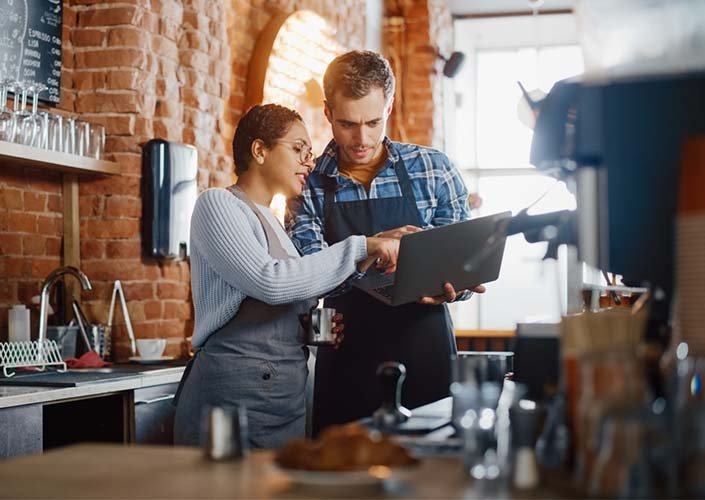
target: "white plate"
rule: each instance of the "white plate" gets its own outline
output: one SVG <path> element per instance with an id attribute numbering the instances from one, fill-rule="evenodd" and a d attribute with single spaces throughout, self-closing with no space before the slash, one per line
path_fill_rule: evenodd
<path id="1" fill-rule="evenodd" d="M 129 360 L 135 362 L 145 364 L 152 364 L 159 363 L 170 360 L 174 360 L 174 356 L 163 356 L 152 358 L 143 358 L 139 356 L 134 356 L 129 358 Z"/>
<path id="2" fill-rule="evenodd" d="M 290 476 L 295 483 L 305 486 L 330 487 L 361 487 L 380 486 L 387 480 L 400 480 L 404 479 L 409 471 L 415 467 L 391 468 L 384 466 L 374 466 L 367 470 L 343 471 L 317 471 L 277 467 L 277 469 Z"/>

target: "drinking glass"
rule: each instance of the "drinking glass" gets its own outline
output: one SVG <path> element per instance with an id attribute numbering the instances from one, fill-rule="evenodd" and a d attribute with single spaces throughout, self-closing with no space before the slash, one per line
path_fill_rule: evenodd
<path id="1" fill-rule="evenodd" d="M 76 149 L 74 154 L 82 156 L 89 156 L 90 138 L 90 125 L 88 122 L 80 121 L 75 121 L 76 145 Z"/>
<path id="2" fill-rule="evenodd" d="M 67 118 L 64 123 L 62 134 L 62 146 L 61 148 L 62 152 L 70 154 L 77 154 L 76 141 L 76 120 L 73 118 Z"/>
<path id="3" fill-rule="evenodd" d="M 88 156 L 95 159 L 100 159 L 103 157 L 105 144 L 105 130 L 102 125 L 94 124 L 90 124 L 90 135 Z"/>
<path id="4" fill-rule="evenodd" d="M 451 364 L 452 382 L 450 386 L 450 391 L 452 398 L 452 422 L 458 434 L 462 434 L 463 428 L 461 424 L 461 420 L 465 415 L 468 410 L 477 405 L 481 380 L 478 374 L 480 369 L 482 358 L 469 356 L 458 355 L 451 356 Z"/>
<path id="5" fill-rule="evenodd" d="M 35 136 L 33 145 L 38 148 L 48 149 L 48 139 L 49 117 L 49 113 L 44 111 L 37 113 L 36 119 L 37 123 L 37 131 Z"/>
<path id="6" fill-rule="evenodd" d="M 46 126 L 46 134 L 47 136 L 46 149 L 54 151 L 62 151 L 63 129 L 63 116 L 51 113 L 43 112 L 42 115 L 46 117 L 47 121 Z"/>
<path id="7" fill-rule="evenodd" d="M 477 482 L 481 495 L 492 497 L 502 496 L 501 492 L 507 485 L 506 479 L 508 471 L 507 465 L 498 448 L 498 422 L 497 405 L 500 398 L 500 385 L 495 382 L 483 382 L 472 403 L 460 421 L 462 430 L 463 452 L 463 461 L 466 471 Z"/>

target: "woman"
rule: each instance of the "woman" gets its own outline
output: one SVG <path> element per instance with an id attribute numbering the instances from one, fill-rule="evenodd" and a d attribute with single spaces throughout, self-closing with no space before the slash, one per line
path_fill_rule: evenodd
<path id="1" fill-rule="evenodd" d="M 313 162 L 310 138 L 299 114 L 285 107 L 269 104 L 252 107 L 241 119 L 234 136 L 233 145 L 237 184 L 227 189 L 210 189 L 201 194 L 191 217 L 191 275 L 195 315 L 195 327 L 192 342 L 197 354 L 185 372 L 177 399 L 175 438 L 177 444 L 198 444 L 200 440 L 200 416 L 205 405 L 229 406 L 243 405 L 247 408 L 250 445 L 257 448 L 277 448 L 290 438 L 303 436 L 305 427 L 305 390 L 308 350 L 301 340 L 299 318 L 314 304 L 317 297 L 335 288 L 356 270 L 363 271 L 377 259 L 379 266 L 393 270 L 398 252 L 398 240 L 352 236 L 313 255 L 302 258 L 268 207 L 275 192 L 289 197 L 299 195 Z"/>

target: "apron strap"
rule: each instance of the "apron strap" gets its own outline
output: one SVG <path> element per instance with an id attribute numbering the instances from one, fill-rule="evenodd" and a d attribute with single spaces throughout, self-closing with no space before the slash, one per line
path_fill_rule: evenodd
<path id="1" fill-rule="evenodd" d="M 420 216 L 413 191 L 412 184 L 402 158 L 398 155 L 398 159 L 394 163 L 394 168 L 399 184 L 402 196 L 405 202 L 417 215 L 417 223 L 419 227 L 423 227 L 424 223 Z M 336 178 L 331 176 L 323 175 L 324 193 L 324 220 L 330 220 L 335 198 L 335 192 L 338 184 Z"/>
<path id="2" fill-rule="evenodd" d="M 194 355 L 188 362 L 186 366 L 183 374 L 178 386 L 174 397 L 172 400 L 172 406 L 176 407 L 180 398 L 186 380 L 192 369 L 195 360 L 201 350 L 200 348 L 195 351 Z"/>
<path id="3" fill-rule="evenodd" d="M 394 164 L 395 172 L 396 173 L 404 201 L 417 215 L 418 227 L 423 227 L 424 223 L 418 210 L 418 209 L 410 178 L 400 155 L 399 158 Z"/>
<path id="4" fill-rule="evenodd" d="M 398 180 L 403 197 L 406 197 L 415 200 L 415 198 L 408 173 L 406 169 L 403 161 L 400 156 L 398 160 L 394 162 L 394 167 Z"/>
<path id="5" fill-rule="evenodd" d="M 276 259 L 286 259 L 290 257 L 282 245 L 274 230 L 274 229 L 265 217 L 257 207 L 249 198 L 241 188 L 236 185 L 225 188 L 236 197 L 245 203 L 254 213 L 258 219 L 264 231 L 268 246 L 270 256 Z"/>
<path id="6" fill-rule="evenodd" d="M 324 220 L 328 220 L 332 212 L 334 201 L 336 188 L 338 183 L 336 178 L 325 175 L 323 175 L 324 191 Z"/>

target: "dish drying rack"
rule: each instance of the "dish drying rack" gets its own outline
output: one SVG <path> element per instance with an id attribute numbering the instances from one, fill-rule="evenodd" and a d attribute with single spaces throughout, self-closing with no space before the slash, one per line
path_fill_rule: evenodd
<path id="1" fill-rule="evenodd" d="M 22 367 L 37 367 L 41 372 L 49 366 L 59 366 L 58 371 L 65 372 L 68 368 L 61 355 L 58 345 L 55 340 L 45 339 L 42 341 L 0 342 L 0 366 L 5 377 L 11 377 L 16 374 L 7 370 Z M 113 287 L 109 312 L 108 322 L 102 334 L 95 338 L 95 347 L 103 359 L 107 359 L 111 353 L 112 333 L 116 299 L 119 300 L 130 343 L 132 355 L 136 354 L 136 343 L 123 288 L 120 280 L 116 280 Z"/>
<path id="2" fill-rule="evenodd" d="M 61 356 L 58 345 L 54 340 L 45 339 L 42 341 L 0 342 L 0 366 L 5 377 L 11 377 L 15 375 L 14 371 L 10 372 L 11 369 L 22 367 L 36 367 L 43 371 L 48 366 L 59 366 L 59 371 L 63 372 L 67 370 L 67 366 Z"/>

